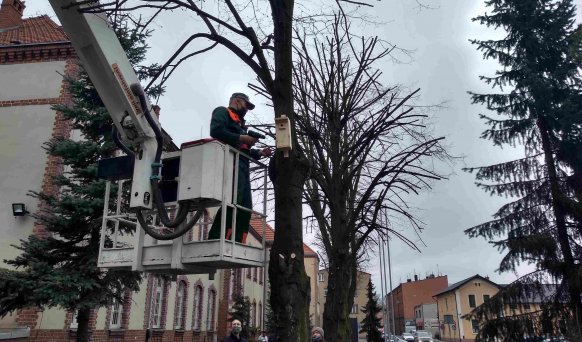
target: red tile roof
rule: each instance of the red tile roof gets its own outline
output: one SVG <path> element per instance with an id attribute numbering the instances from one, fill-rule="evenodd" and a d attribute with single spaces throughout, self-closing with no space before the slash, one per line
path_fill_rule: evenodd
<path id="1" fill-rule="evenodd" d="M 17 46 L 20 44 L 33 44 L 59 42 L 68 42 L 69 40 L 62 28 L 55 23 L 46 15 L 42 15 L 42 16 L 24 19 L 22 25 L 14 28 L 0 31 L 0 47 L 10 46 L 12 47 Z"/>
<path id="2" fill-rule="evenodd" d="M 263 231 L 263 227 L 262 220 L 260 217 L 253 215 L 250 222 L 251 229 L 254 230 L 260 240 L 262 237 Z M 273 243 L 275 234 L 275 230 L 267 223 L 265 227 L 265 238 L 268 245 Z M 317 256 L 317 253 L 307 245 L 303 242 L 303 248 L 305 256 Z"/>

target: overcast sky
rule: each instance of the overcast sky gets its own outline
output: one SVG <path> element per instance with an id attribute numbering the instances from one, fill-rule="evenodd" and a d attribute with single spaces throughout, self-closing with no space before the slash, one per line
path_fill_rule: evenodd
<path id="1" fill-rule="evenodd" d="M 413 60 L 406 64 L 385 63 L 383 67 L 386 82 L 421 88 L 420 103 L 428 105 L 446 101 L 446 106 L 434 114 L 435 134 L 444 135 L 451 154 L 465 158 L 451 167 L 439 166 L 443 172 L 451 173 L 449 179 L 435 184 L 433 191 L 414 200 L 413 206 L 419 208 L 419 214 L 427 226 L 420 236 L 426 246 L 410 231 L 402 231 L 419 245 L 421 253 L 414 251 L 398 240 L 392 240 L 391 247 L 394 286 L 417 273 L 422 278 L 429 273 L 447 275 L 450 284 L 478 273 L 500 283 L 511 282 L 516 276 L 512 274 L 499 274 L 495 272 L 501 258 L 499 252 L 482 239 L 470 239 L 464 235 L 463 230 L 488 220 L 504 201 L 500 198 L 490 196 L 474 186 L 474 176 L 461 171 L 461 167 L 487 165 L 513 159 L 520 154 L 520 150 L 494 148 L 490 142 L 478 138 L 485 126 L 478 116 L 484 109 L 471 104 L 467 91 L 489 91 L 478 79 L 480 74 L 492 75 L 496 67 L 494 62 L 485 62 L 468 40 L 472 38 L 499 38 L 501 33 L 492 31 L 471 22 L 471 18 L 486 11 L 483 0 L 424 0 L 435 8 L 420 10 L 414 0 L 377 1 L 373 10 L 386 24 L 373 28 L 373 34 L 407 49 L 414 50 Z M 253 74 L 233 56 L 224 50 L 219 50 L 196 58 L 182 68 L 167 85 L 167 93 L 158 103 L 162 107 L 161 120 L 164 129 L 172 135 L 177 144 L 207 136 L 211 111 L 217 106 L 226 104 L 231 92 L 242 91 L 252 94 L 245 84 L 255 81 Z M 151 61 L 163 61 L 187 33 L 188 20 L 166 20 L 158 24 L 153 38 L 149 41 Z M 47 0 L 27 0 L 25 17 L 45 14 L 54 15 Z M 250 118 L 272 119 L 272 111 L 256 98 L 257 107 Z M 378 293 L 380 293 L 379 264 L 376 260 L 368 270 L 372 274 Z"/>

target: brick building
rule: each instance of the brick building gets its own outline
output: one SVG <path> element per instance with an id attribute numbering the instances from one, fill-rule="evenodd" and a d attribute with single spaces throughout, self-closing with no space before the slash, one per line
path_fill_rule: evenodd
<path id="1" fill-rule="evenodd" d="M 409 325 L 412 329 L 416 329 L 415 307 L 424 304 L 428 304 L 435 303 L 433 296 L 447 288 L 448 284 L 447 276 L 438 276 L 430 275 L 424 279 L 419 279 L 416 274 L 413 280 L 408 278 L 407 282 L 399 284 L 391 293 L 386 294 L 386 301 L 390 303 L 393 294 L 394 310 L 395 332 L 398 336 L 405 331 L 405 325 Z M 388 311 L 388 317 L 392 317 L 392 313 Z M 387 307 L 390 309 L 391 305 Z"/>
<path id="2" fill-rule="evenodd" d="M 43 143 L 54 137 L 68 137 L 71 133 L 71 126 L 62 119 L 62 114 L 51 110 L 51 105 L 69 102 L 70 98 L 62 75 L 74 77 L 77 73 L 74 50 L 62 29 L 46 16 L 23 19 L 25 4 L 20 0 L 2 0 L 0 10 L 0 136 L 3 147 L 0 151 L 0 187 L 2 195 L 0 199 L 0 219 L 3 223 L 0 229 L 0 268 L 7 268 L 4 259 L 12 259 L 20 252 L 12 246 L 32 234 L 40 236 L 45 235 L 44 227 L 35 222 L 30 216 L 13 217 L 12 204 L 17 203 L 25 204 L 26 210 L 32 213 L 39 210 L 39 204 L 37 200 L 27 196 L 28 190 L 54 192 L 58 190 L 51 185 L 51 178 L 61 172 L 61 167 L 56 159 L 46 155 L 42 147 Z M 18 329 L 22 327 L 30 327 L 39 339 L 49 337 L 35 332 L 39 324 L 52 324 L 53 316 L 35 309 L 26 309 L 0 319 L 0 332 L 13 336 L 27 336 L 31 334 L 31 329 Z"/>
<path id="3" fill-rule="evenodd" d="M 64 77 L 75 77 L 78 73 L 75 52 L 63 30 L 47 16 L 24 18 L 25 2 L 21 0 L 0 0 L 0 138 L 2 142 L 0 170 L 0 219 L 3 223 L 0 227 L 0 270 L 10 267 L 2 261 L 18 256 L 19 251 L 11 246 L 33 234 L 46 237 L 47 231 L 29 215 L 14 217 L 11 203 L 24 203 L 28 212 L 35 213 L 40 209 L 38 201 L 26 195 L 30 191 L 59 192 L 52 185 L 51 179 L 63 171 L 59 161 L 47 155 L 42 145 L 54 137 L 70 137 L 76 134 L 61 114 L 51 109 L 52 104 L 69 104 L 71 100 Z M 247 295 L 251 301 L 251 326 L 263 326 L 265 283 L 265 273 L 262 267 L 219 271 L 212 280 L 207 274 L 180 276 L 170 279 L 151 274 L 147 274 L 139 292 L 125 294 L 125 304 L 113 303 L 107 307 L 95 308 L 91 314 L 90 325 L 93 341 L 145 341 L 148 335 L 155 342 L 167 341 L 180 342 L 216 341 L 227 333 L 227 317 L 235 294 Z M 75 313 L 56 308 L 46 309 L 31 308 L 20 310 L 0 319 L 0 339 L 19 339 L 26 338 L 30 341 L 74 341 L 77 327 Z M 319 261 L 315 252 L 304 245 L 307 273 L 312 277 L 312 293 L 317 294 L 316 274 Z M 263 235 L 261 226 L 254 219 L 248 244 L 259 244 L 264 234 L 268 242 L 273 240 L 274 232 L 269 226 Z M 204 239 L 212 215 L 205 215 L 202 224 L 189 234 L 189 239 Z M 312 294 L 312 312 L 316 312 L 316 300 Z"/>

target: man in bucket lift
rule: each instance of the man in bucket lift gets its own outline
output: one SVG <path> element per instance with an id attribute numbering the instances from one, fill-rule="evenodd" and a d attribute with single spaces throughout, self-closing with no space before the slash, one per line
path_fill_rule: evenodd
<path id="1" fill-rule="evenodd" d="M 230 99 L 228 108 L 224 107 L 218 107 L 213 111 L 210 128 L 210 133 L 211 137 L 222 141 L 250 156 L 255 159 L 263 157 L 267 157 L 271 155 L 271 151 L 268 147 L 260 150 L 250 148 L 259 140 L 247 134 L 244 117 L 248 110 L 253 110 L 255 106 L 244 93 L 233 93 Z M 237 192 L 237 204 L 247 208 L 252 209 L 252 201 L 249 168 L 250 162 L 248 158 L 241 156 L 239 160 Z M 249 228 L 251 213 L 243 210 L 237 210 L 236 225 L 236 232 L 235 241 L 245 243 Z M 221 210 L 219 210 L 209 232 L 208 239 L 218 239 L 220 235 Z M 232 231 L 232 208 L 227 209 L 226 224 L 226 239 L 231 239 Z"/>

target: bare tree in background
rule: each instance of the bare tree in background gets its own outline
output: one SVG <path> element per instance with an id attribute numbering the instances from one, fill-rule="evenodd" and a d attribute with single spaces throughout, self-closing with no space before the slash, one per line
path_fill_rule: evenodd
<path id="1" fill-rule="evenodd" d="M 432 169 L 434 158 L 448 158 L 440 143 L 443 138 L 433 138 L 427 126 L 427 115 L 412 103 L 419 90 L 409 91 L 383 85 L 378 63 L 390 56 L 395 47 L 387 47 L 377 38 L 360 38 L 351 33 L 350 25 L 341 11 L 335 17 L 331 33 L 325 37 L 297 34 L 295 49 L 294 88 L 297 111 L 296 120 L 301 153 L 306 156 L 310 166 L 310 172 L 303 195 L 311 208 L 313 224 L 318 225 L 329 266 L 329 277 L 323 319 L 326 341 L 350 341 L 349 315 L 353 304 L 357 277 L 357 266 L 378 236 L 395 235 L 414 249 L 414 244 L 398 231 L 404 224 L 418 232 L 422 227 L 408 204 L 410 197 L 430 188 L 430 182 L 443 178 Z M 390 218 L 383 220 L 384 213 Z"/>

